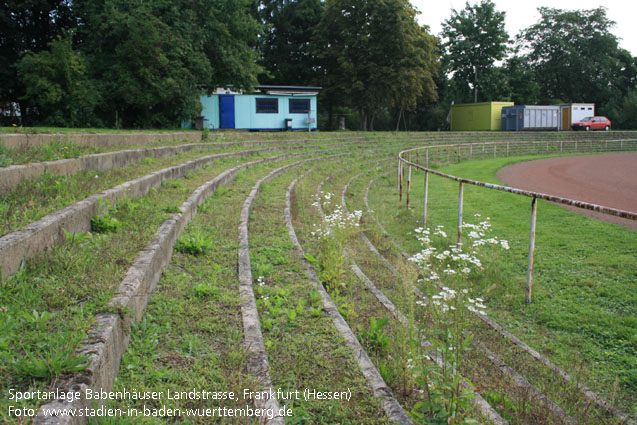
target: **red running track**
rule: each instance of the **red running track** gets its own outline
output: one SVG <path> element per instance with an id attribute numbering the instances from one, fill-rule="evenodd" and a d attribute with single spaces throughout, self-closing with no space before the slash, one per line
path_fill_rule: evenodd
<path id="1" fill-rule="evenodd" d="M 497 174 L 498 178 L 508 186 L 572 199 L 637 213 L 637 153 L 623 153 L 621 154 L 608 154 L 550 158 L 518 163 L 500 169 Z M 568 209 L 602 220 L 637 229 L 637 222 L 591 211 L 567 206 Z"/>

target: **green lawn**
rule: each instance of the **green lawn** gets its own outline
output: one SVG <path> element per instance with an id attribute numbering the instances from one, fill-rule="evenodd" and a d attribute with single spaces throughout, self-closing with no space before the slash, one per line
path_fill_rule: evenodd
<path id="1" fill-rule="evenodd" d="M 588 384 L 609 398 L 617 397 L 616 403 L 627 410 L 634 410 L 637 391 L 637 274 L 637 235 L 635 231 L 624 227 L 595 220 L 540 200 L 538 207 L 533 303 L 526 305 L 524 295 L 528 247 L 530 198 L 468 185 L 464 187 L 464 222 L 475 222 L 474 214 L 481 214 L 480 220 L 490 216 L 494 235 L 510 242 L 511 250 L 499 254 L 496 262 L 486 265 L 485 278 L 472 283 L 484 296 L 497 321 L 570 372 L 585 376 Z M 387 228 L 410 253 L 417 249 L 412 230 L 422 224 L 423 173 L 413 174 L 412 209 L 399 208 L 395 174 L 381 180 L 373 187 L 370 197 L 371 205 Z M 458 183 L 432 175 L 429 184 L 428 226 L 444 225 L 452 244 L 456 236 Z M 538 157 L 519 157 L 466 162 L 442 167 L 440 171 L 486 182 L 500 183 L 496 176 L 497 170 L 507 165 Z"/>

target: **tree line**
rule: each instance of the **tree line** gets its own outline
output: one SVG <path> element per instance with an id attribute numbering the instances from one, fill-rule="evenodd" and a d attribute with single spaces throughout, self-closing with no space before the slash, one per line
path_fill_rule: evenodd
<path id="1" fill-rule="evenodd" d="M 511 40 L 504 26 L 505 15 L 489 0 L 454 9 L 437 36 L 416 21 L 417 11 L 405 0 L 39 0 L 9 0 L 0 5 L 0 104 L 6 110 L 19 109 L 23 125 L 86 126 L 128 128 L 175 127 L 201 113 L 200 95 L 221 87 L 250 90 L 257 84 L 304 85 L 323 86 L 319 100 L 321 128 L 335 129 L 337 116 L 345 116 L 348 128 L 367 130 L 444 130 L 450 104 L 509 99 L 517 104 L 551 104 L 573 102 L 595 102 L 599 113 L 609 116 L 616 128 L 634 128 L 637 114 L 637 59 L 620 47 L 604 8 L 572 11 L 540 7 L 541 19 Z"/>

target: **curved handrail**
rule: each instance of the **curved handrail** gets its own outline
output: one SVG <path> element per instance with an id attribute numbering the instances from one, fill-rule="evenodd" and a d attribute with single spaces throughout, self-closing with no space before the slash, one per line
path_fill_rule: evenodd
<path id="1" fill-rule="evenodd" d="M 409 207 L 411 187 L 411 167 L 425 171 L 425 185 L 423 215 L 423 225 L 426 227 L 428 194 L 428 173 L 459 182 L 458 227 L 458 243 L 461 243 L 463 223 L 462 219 L 463 211 L 463 184 L 469 184 L 490 189 L 498 190 L 532 198 L 531 207 L 529 245 L 526 290 L 526 302 L 531 303 L 535 244 L 535 233 L 537 209 L 537 199 L 539 199 L 627 219 L 637 221 L 637 213 L 548 194 L 474 180 L 460 177 L 434 170 L 429 167 L 429 149 L 442 148 L 442 144 L 437 146 L 427 146 L 414 148 L 401 151 L 398 155 L 398 175 L 399 199 L 402 200 L 404 172 L 404 165 L 408 165 L 407 190 L 406 203 Z M 426 166 L 411 161 L 411 152 L 425 150 Z M 484 150 L 485 143 L 471 144 L 454 144 L 444 145 L 445 148 L 458 148 L 469 147 L 472 153 L 474 145 L 482 145 Z M 496 157 L 496 150 L 498 145 L 506 145 L 507 156 L 509 156 L 509 150 L 510 142 L 491 142 L 487 144 L 494 146 L 493 153 Z M 541 141 L 545 143 L 549 152 L 549 143 L 558 143 L 563 153 L 563 143 L 574 143 L 577 150 L 577 141 Z M 637 140 L 620 140 L 621 146 L 620 150 L 624 152 L 624 142 L 632 143 L 637 150 Z M 522 142 L 513 144 L 519 146 L 526 144 Z M 460 150 L 457 155 L 460 159 Z M 408 160 L 404 156 L 408 154 Z"/>

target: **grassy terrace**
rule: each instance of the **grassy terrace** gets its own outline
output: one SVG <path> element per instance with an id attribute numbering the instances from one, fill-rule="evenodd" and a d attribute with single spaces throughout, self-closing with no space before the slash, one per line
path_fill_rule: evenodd
<path id="1" fill-rule="evenodd" d="M 533 304 L 524 304 L 524 291 L 528 242 L 530 199 L 465 185 L 464 216 L 469 223 L 475 214 L 491 218 L 493 234 L 509 241 L 512 250 L 498 253 L 493 262 L 485 265 L 485 277 L 472 282 L 473 288 L 484 297 L 494 319 L 525 341 L 545 354 L 580 380 L 629 412 L 635 409 L 637 384 L 635 380 L 636 361 L 635 338 L 637 300 L 634 285 L 637 274 L 635 234 L 633 230 L 571 213 L 556 205 L 540 202 L 538 211 Z M 410 253 L 420 250 L 412 229 L 422 225 L 422 176 L 417 173 L 412 191 L 412 210 L 399 205 L 394 175 L 383 178 L 371 189 L 370 204 L 392 236 Z M 432 176 L 429 188 L 428 226 L 443 225 L 450 235 L 455 235 L 457 216 L 457 183 Z M 535 157 L 466 162 L 442 167 L 444 172 L 478 180 L 499 183 L 495 175 L 498 169 L 511 163 Z M 527 367 L 532 380 L 541 373 L 529 362 Z"/>
<path id="2" fill-rule="evenodd" d="M 338 143 L 344 138 L 351 140 L 374 140 L 378 141 L 391 140 L 402 140 L 418 136 L 413 134 L 390 134 L 376 133 L 349 135 L 334 133 L 314 133 L 310 135 L 301 132 L 289 133 L 279 133 L 257 137 L 248 138 L 240 134 L 227 133 L 211 134 L 208 138 L 198 141 L 176 139 L 169 141 L 157 141 L 149 143 L 139 144 L 114 145 L 102 147 L 80 145 L 63 136 L 71 133 L 62 133 L 59 139 L 44 145 L 16 149 L 8 148 L 2 143 L 2 132 L 0 132 L 0 167 L 46 161 L 75 158 L 85 155 L 91 154 L 112 152 L 123 150 L 141 149 L 166 146 L 175 146 L 196 143 L 222 143 L 261 141 L 267 142 L 269 146 L 287 145 L 292 141 L 297 140 L 301 143 L 315 140 L 320 141 L 324 139 L 328 144 L 330 139 L 338 139 L 330 143 Z"/>
<path id="3" fill-rule="evenodd" d="M 86 234 L 71 236 L 69 242 L 53 249 L 41 259 L 29 262 L 27 268 L 7 280 L 0 288 L 0 305 L 5 309 L 1 345 L 3 349 L 2 381 L 17 389 L 46 389 L 60 374 L 73 369 L 78 364 L 73 352 L 90 327 L 97 312 L 106 311 L 108 302 L 140 250 L 148 244 L 163 221 L 180 206 L 193 190 L 232 165 L 215 163 L 182 179 L 173 181 L 136 200 L 123 200 L 114 206 L 103 222 L 114 232 Z M 6 417 L 8 400 L 3 398 L 0 413 L 8 423 L 17 419 Z"/>
<path id="4" fill-rule="evenodd" d="M 420 409 L 428 391 L 442 391 L 442 381 L 423 379 L 424 373 L 440 373 L 423 359 L 420 337 L 437 338 L 448 325 L 421 303 L 416 288 L 430 297 L 440 292 L 412 262 L 407 262 L 366 212 L 359 226 L 337 229 L 333 240 L 316 236 L 323 219 L 315 204 L 318 200 L 327 214 L 337 214 L 344 186 L 348 211 L 366 210 L 363 197 L 371 178 L 370 207 L 391 236 L 411 255 L 422 250 L 413 230 L 422 225 L 423 174 L 414 171 L 410 210 L 398 201 L 395 166 L 397 151 L 423 143 L 408 139 L 383 145 L 395 135 L 374 133 L 367 145 L 344 145 L 342 151 L 311 155 L 317 157 L 350 151 L 346 158 L 326 158 L 292 168 L 262 185 L 250 215 L 249 234 L 253 285 L 274 387 L 287 391 L 310 389 L 337 391 L 350 389 L 352 400 L 278 400 L 294 411 L 287 424 L 389 423 L 378 399 L 373 395 L 353 355 L 323 309 L 322 302 L 290 240 L 283 215 L 286 191 L 291 181 L 301 176 L 292 197 L 293 221 L 299 240 L 334 302 L 405 411 Z M 437 268 L 443 284 L 471 288 L 471 297 L 483 297 L 490 317 L 627 413 L 637 412 L 637 292 L 637 247 L 634 230 L 584 217 L 541 201 L 538 210 L 533 304 L 524 304 L 530 198 L 464 185 L 464 222 L 475 223 L 489 217 L 492 236 L 507 240 L 511 249 L 480 248 L 483 269 L 452 279 Z M 177 242 L 171 262 L 166 267 L 142 320 L 131 327 L 131 340 L 113 390 L 180 391 L 196 388 L 237 394 L 232 400 L 178 400 L 109 402 L 112 408 L 239 408 L 253 405 L 243 397 L 244 389 L 258 389 L 257 380 L 248 374 L 237 271 L 238 227 L 242 205 L 255 183 L 274 169 L 305 158 L 297 157 L 249 167 L 202 205 Z M 0 381 L 0 423 L 21 424 L 27 420 L 8 415 L 8 405 L 36 407 L 36 402 L 9 403 L 7 388 L 39 390 L 52 389 L 83 362 L 73 353 L 93 324 L 96 312 L 108 311 L 108 303 L 131 264 L 154 237 L 158 228 L 196 188 L 235 165 L 284 153 L 274 152 L 215 161 L 180 179 L 169 181 L 141 198 L 120 201 L 94 222 L 94 233 L 68 236 L 67 242 L 30 261 L 15 275 L 0 284 Z M 232 150 L 211 148 L 170 158 L 152 159 L 121 169 L 63 177 L 41 176 L 0 197 L 0 234 L 6 234 L 65 206 L 123 182 L 198 157 Z M 477 319 L 467 318 L 463 328 L 560 406 L 579 423 L 620 424 L 588 402 L 574 389 Z M 459 371 L 477 387 L 479 393 L 511 424 L 564 424 L 535 396 L 521 390 L 474 343 Z M 428 226 L 442 226 L 448 237 L 436 235 L 431 242 L 441 252 L 456 241 L 458 183 L 430 175 Z M 497 183 L 496 171 L 505 165 L 539 156 L 469 161 L 437 168 L 450 174 Z M 211 418 L 197 416 L 167 417 L 103 418 L 90 421 L 95 424 L 211 423 Z M 350 269 L 354 261 L 406 318 L 411 326 L 402 324 Z M 341 136 L 360 143 L 359 133 L 314 134 L 305 151 L 338 148 Z M 490 423 L 466 398 L 457 399 L 458 415 Z M 361 229 L 398 272 L 393 272 L 360 239 Z M 266 135 L 244 137 L 283 143 L 292 135 Z M 254 423 L 253 418 L 227 417 L 214 423 Z M 315 196 L 319 184 L 323 193 L 320 201 Z M 226 133 L 224 141 L 241 135 Z M 467 228 L 462 239 L 469 243 Z"/>
<path id="5" fill-rule="evenodd" d="M 247 377 L 241 329 L 240 302 L 237 280 L 237 231 L 241 206 L 255 182 L 282 163 L 254 167 L 250 173 L 243 173 L 233 182 L 210 199 L 188 227 L 182 239 L 192 235 L 214 241 L 203 255 L 196 256 L 177 253 L 167 269 L 149 306 L 147 320 L 140 325 L 140 333 L 135 333 L 132 344 L 123 361 L 123 367 L 115 388 L 144 388 L 157 390 L 198 387 L 213 388 L 217 391 L 235 391 L 237 399 L 226 403 L 199 402 L 187 407 L 222 406 L 240 408 L 250 403 L 243 399 L 243 389 L 254 389 L 257 385 Z M 289 182 L 302 168 L 287 173 L 263 186 L 254 209 L 250 226 L 251 261 L 254 275 L 261 273 L 263 285 L 255 284 L 260 301 L 261 317 L 274 385 L 286 390 L 310 388 L 329 389 L 335 380 L 353 392 L 353 401 L 345 406 L 334 401 L 307 403 L 295 401 L 287 405 L 293 409 L 292 421 L 319 423 L 353 422 L 386 423 L 378 406 L 357 371 L 355 363 L 328 319 L 317 306 L 316 293 L 305 278 L 300 262 L 289 249 L 291 245 L 281 217 L 281 203 Z M 249 418 L 223 418 L 221 423 L 253 423 Z M 274 314 L 264 307 L 263 297 L 271 297 Z M 209 423 L 207 418 L 190 418 L 192 423 Z M 183 403 L 176 402 L 173 407 L 186 407 Z M 172 419 L 167 418 L 159 421 L 172 423 Z M 157 379 L 156 369 L 162 372 Z M 202 318 L 193 322 L 192 317 Z"/>
<path id="6" fill-rule="evenodd" d="M 372 359 L 385 381 L 392 389 L 394 394 L 405 410 L 410 411 L 420 402 L 424 400 L 425 386 L 414 373 L 414 368 L 420 361 L 423 351 L 418 342 L 419 331 L 413 327 L 404 327 L 379 301 L 350 270 L 346 263 L 343 268 L 346 283 L 340 289 L 330 292 L 341 312 Z M 397 279 L 375 255 L 370 252 L 359 237 L 354 234 L 347 238 L 346 245 L 349 259 L 347 263 L 356 263 L 378 288 L 386 294 L 411 323 L 417 323 L 419 317 L 423 314 L 422 309 L 415 303 L 418 299 L 412 289 L 417 276 L 415 269 L 406 263 L 396 265 L 402 276 Z M 340 195 L 344 186 L 352 176 L 365 171 L 374 173 L 376 166 L 372 163 L 353 164 L 344 172 L 331 173 L 327 171 L 318 178 L 330 177 L 321 188 L 325 194 L 331 194 L 329 202 L 324 204 L 327 213 L 333 212 L 336 206 L 340 204 Z M 308 215 L 311 218 L 298 226 L 306 232 L 301 232 L 307 250 L 319 258 L 324 252 L 317 248 L 317 243 L 311 232 L 317 230 L 312 224 L 322 222 L 314 207 L 309 207 Z M 491 423 L 480 412 L 466 402 L 462 407 L 463 415 L 479 419 L 484 423 Z M 318 183 L 314 179 L 304 197 L 307 203 L 314 201 L 313 195 Z M 349 192 L 349 196 L 362 195 L 363 191 L 353 189 Z M 319 259 L 321 271 L 326 267 Z M 379 321 L 386 321 L 386 325 L 378 325 Z M 479 372 L 484 376 L 485 370 Z M 301 197 L 297 191 L 297 199 Z M 519 423 L 535 423 L 530 421 Z M 497 383 L 502 384 L 501 378 Z"/>
<path id="7" fill-rule="evenodd" d="M 292 180 L 305 170 L 301 169 L 287 172 L 264 186 L 253 209 L 250 224 L 251 258 L 258 306 L 272 373 L 273 385 L 287 390 L 314 388 L 324 391 L 346 391 L 352 389 L 351 401 L 294 401 L 296 419 L 304 423 L 324 424 L 362 422 L 367 423 L 386 423 L 383 412 L 367 387 L 351 352 L 343 343 L 331 321 L 322 311 L 322 303 L 319 295 L 307 278 L 300 259 L 293 251 L 282 214 L 286 190 Z M 310 164 L 304 168 L 345 166 L 349 161 L 325 160 L 318 165 Z"/>
<path id="8" fill-rule="evenodd" d="M 226 148 L 210 147 L 165 158 L 146 158 L 139 163 L 120 168 L 103 171 L 82 172 L 69 176 L 53 176 L 45 173 L 36 179 L 22 182 L 17 188 L 10 192 L 0 194 L 0 236 L 23 227 L 28 224 L 39 219 L 48 214 L 101 191 L 114 187 L 125 182 L 168 167 L 178 165 L 184 162 L 205 156 L 226 152 L 234 152 L 259 148 L 246 148 L 238 146 Z M 339 148 L 352 149 L 361 149 L 358 145 L 342 146 L 330 143 L 323 145 L 311 144 L 306 147 L 298 146 L 295 151 Z M 228 164 L 236 164 L 244 160 L 238 158 L 227 158 L 216 160 Z M 262 157 L 280 155 L 280 151 L 256 153 L 253 157 Z M 374 142 L 369 142 L 372 147 Z"/>
<path id="9" fill-rule="evenodd" d="M 39 219 L 52 212 L 63 208 L 96 193 L 116 186 L 125 182 L 168 167 L 174 166 L 193 159 L 221 152 L 221 149 L 202 149 L 202 150 L 159 159 L 147 158 L 140 163 L 121 168 L 98 172 L 82 172 L 69 176 L 53 176 L 45 174 L 32 181 L 24 181 L 13 191 L 6 193 L 0 194 L 0 235 L 19 229 L 30 223 Z M 226 158 L 215 161 L 224 164 L 235 164 L 245 160 L 238 158 Z"/>

